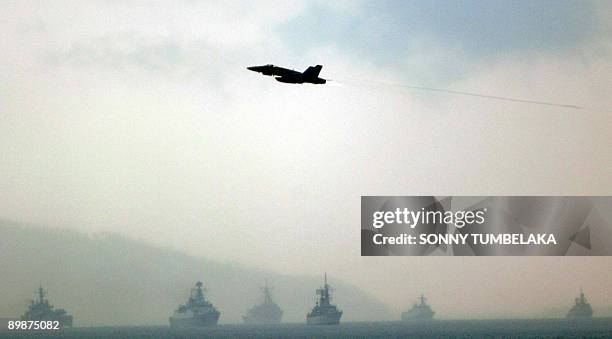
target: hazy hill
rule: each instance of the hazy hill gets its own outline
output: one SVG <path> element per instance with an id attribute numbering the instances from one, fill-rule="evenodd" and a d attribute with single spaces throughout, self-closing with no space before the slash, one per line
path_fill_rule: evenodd
<path id="1" fill-rule="evenodd" d="M 155 247 L 114 234 L 88 236 L 76 231 L 51 229 L 19 224 L 0 220 L 0 317 L 13 317 L 23 313 L 40 282 L 48 290 L 50 301 L 57 307 L 62 307 L 75 316 L 75 325 L 122 325 L 167 324 L 168 316 L 178 305 L 186 300 L 189 290 L 197 279 L 203 280 L 208 289 L 208 297 L 222 313 L 220 323 L 239 322 L 247 308 L 260 301 L 261 295 L 259 289 L 266 277 L 274 286 L 274 297 L 284 310 L 284 322 L 304 322 L 306 313 L 313 305 L 315 288 L 321 284 L 321 277 L 305 276 L 292 276 L 258 270 L 238 265 L 223 264 L 187 255 L 174 250 Z M 330 283 L 336 288 L 335 301 L 344 312 L 343 320 L 378 320 L 392 318 L 385 306 L 354 286 L 333 279 L 333 274 Z"/>

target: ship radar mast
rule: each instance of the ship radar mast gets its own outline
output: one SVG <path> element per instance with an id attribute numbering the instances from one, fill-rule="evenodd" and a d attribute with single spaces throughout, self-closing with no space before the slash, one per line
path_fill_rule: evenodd
<path id="1" fill-rule="evenodd" d="M 44 298 L 45 294 L 44 289 L 43 290 L 42 285 L 39 285 L 38 294 L 38 301 L 39 303 L 43 303 L 44 302 Z"/>
<path id="2" fill-rule="evenodd" d="M 585 304 L 587 303 L 586 300 L 583 290 L 582 285 L 580 288 L 580 294 L 579 298 L 576 298 L 576 304 Z"/>
<path id="3" fill-rule="evenodd" d="M 31 303 L 32 305 L 37 304 L 48 304 L 48 302 L 45 298 L 46 293 L 44 289 L 43 290 L 42 285 L 39 285 L 39 288 L 37 289 L 36 296 L 36 300 L 31 300 Z"/>
<path id="4" fill-rule="evenodd" d="M 261 289 L 264 294 L 264 304 L 271 304 L 273 303 L 271 295 L 271 292 L 273 288 L 268 286 L 268 282 L 266 278 L 265 280 L 265 284 L 263 288 Z"/>
<path id="5" fill-rule="evenodd" d="M 324 283 L 323 288 L 321 288 L 317 289 L 317 295 L 320 295 L 318 304 L 323 307 L 324 306 L 329 306 L 331 302 L 330 290 L 331 291 L 333 290 L 327 282 L 327 276 L 325 272 L 324 279 Z"/>
<path id="6" fill-rule="evenodd" d="M 203 297 L 204 291 L 205 289 L 202 288 L 203 284 L 201 281 L 197 281 L 196 283 L 196 287 L 195 291 L 196 297 Z"/>

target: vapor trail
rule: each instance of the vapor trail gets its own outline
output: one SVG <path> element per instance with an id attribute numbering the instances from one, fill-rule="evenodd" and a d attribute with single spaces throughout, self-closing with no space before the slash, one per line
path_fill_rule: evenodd
<path id="1" fill-rule="evenodd" d="M 527 99 L 498 96 L 472 92 L 452 90 L 448 89 L 417 86 L 404 84 L 375 81 L 351 79 L 347 79 L 347 81 L 360 82 L 361 84 L 356 85 L 376 85 L 411 89 L 434 92 L 439 92 L 448 94 L 468 96 L 502 101 L 522 103 L 559 107 L 577 110 L 612 112 L 612 110 L 596 109 L 583 106 L 568 104 Z M 336 81 L 343 82 L 343 80 L 334 80 Z"/>

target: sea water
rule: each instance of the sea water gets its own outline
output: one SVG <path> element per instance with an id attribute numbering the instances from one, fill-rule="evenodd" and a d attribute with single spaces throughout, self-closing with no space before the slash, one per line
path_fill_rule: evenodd
<path id="1" fill-rule="evenodd" d="M 0 337 L 25 337 L 34 336 L 38 338 L 50 337 L 55 338 L 188 338 L 196 337 L 202 338 L 441 338 L 577 338 L 612 338 L 612 318 L 597 318 L 582 320 L 547 319 L 543 320 L 437 320 L 418 322 L 346 322 L 339 325 L 313 326 L 298 324 L 264 325 L 260 326 L 248 325 L 220 325 L 208 328 L 175 330 L 165 326 L 71 328 L 56 332 L 39 332 L 35 333 L 17 332 L 0 332 Z"/>

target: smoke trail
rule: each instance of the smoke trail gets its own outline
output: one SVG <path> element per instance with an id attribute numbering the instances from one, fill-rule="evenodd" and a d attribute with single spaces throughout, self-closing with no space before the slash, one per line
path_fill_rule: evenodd
<path id="1" fill-rule="evenodd" d="M 352 79 L 346 79 L 344 80 L 334 80 L 337 82 L 344 82 L 348 84 L 353 81 L 355 85 L 362 86 L 383 86 L 394 87 L 426 91 L 443 93 L 455 95 L 469 96 L 473 97 L 519 103 L 533 104 L 565 108 L 577 110 L 591 111 L 612 112 L 612 110 L 598 109 L 577 105 L 544 101 L 518 98 L 493 95 L 464 91 L 460 91 L 447 89 L 418 86 L 397 83 Z"/>

